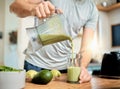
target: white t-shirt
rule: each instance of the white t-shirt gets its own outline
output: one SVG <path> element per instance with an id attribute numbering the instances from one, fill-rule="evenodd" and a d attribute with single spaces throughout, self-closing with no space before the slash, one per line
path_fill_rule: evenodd
<path id="1" fill-rule="evenodd" d="M 58 8 L 62 9 L 65 17 L 69 24 L 70 25 L 66 25 L 67 27 L 67 31 L 69 35 L 73 38 L 77 36 L 79 32 L 82 27 L 92 28 L 94 31 L 96 28 L 96 27 L 98 16 L 98 12 L 96 7 L 92 0 L 51 0 L 52 3 Z M 71 53 L 71 43 L 67 40 L 68 41 L 64 41 L 49 45 L 43 47 L 39 50 L 35 52 L 32 51 L 32 47 L 30 43 L 26 52 L 26 61 L 34 65 L 42 68 L 51 69 L 60 69 L 58 70 L 66 69 L 67 65 L 67 61 L 69 58 L 68 54 Z"/>

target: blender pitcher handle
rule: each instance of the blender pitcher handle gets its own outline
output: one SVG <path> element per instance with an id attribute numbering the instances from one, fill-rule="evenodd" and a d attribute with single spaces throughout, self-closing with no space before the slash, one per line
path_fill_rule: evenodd
<path id="1" fill-rule="evenodd" d="M 36 28 L 39 24 L 39 20 L 35 15 L 34 20 L 34 25 Z M 57 7 L 55 7 L 55 14 L 60 14 Z M 41 20 L 44 21 L 46 21 L 46 19 Z M 47 1 L 48 0 L 46 0 L 46 1 Z"/>
<path id="2" fill-rule="evenodd" d="M 34 26 L 37 27 L 38 26 L 38 22 L 40 20 L 36 17 L 34 17 Z"/>

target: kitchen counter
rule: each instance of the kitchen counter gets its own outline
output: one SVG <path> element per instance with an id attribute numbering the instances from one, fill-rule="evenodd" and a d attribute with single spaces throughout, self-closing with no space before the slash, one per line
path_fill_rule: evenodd
<path id="1" fill-rule="evenodd" d="M 71 84 L 66 82 L 66 74 L 62 74 L 62 75 L 59 79 L 55 80 L 53 80 L 49 83 L 46 85 L 41 85 L 35 84 L 28 82 L 26 82 L 26 85 L 24 89 L 120 89 L 120 79 L 111 79 L 101 78 L 93 76 L 91 82 L 80 84 Z"/>

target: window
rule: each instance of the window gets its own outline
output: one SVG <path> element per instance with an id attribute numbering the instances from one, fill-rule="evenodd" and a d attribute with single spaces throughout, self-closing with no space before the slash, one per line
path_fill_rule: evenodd
<path id="1" fill-rule="evenodd" d="M 112 37 L 112 47 L 116 47 L 120 46 L 120 24 L 116 24 L 118 25 L 112 25 L 112 29 L 111 33 Z"/>

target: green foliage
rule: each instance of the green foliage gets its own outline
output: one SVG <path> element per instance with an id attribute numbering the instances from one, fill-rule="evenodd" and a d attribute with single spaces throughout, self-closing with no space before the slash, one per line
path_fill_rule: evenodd
<path id="1" fill-rule="evenodd" d="M 0 71 L 2 71 L 6 72 L 7 70 L 7 72 L 14 71 L 23 71 L 20 69 L 16 69 L 11 67 L 5 66 L 0 66 Z"/>

